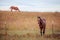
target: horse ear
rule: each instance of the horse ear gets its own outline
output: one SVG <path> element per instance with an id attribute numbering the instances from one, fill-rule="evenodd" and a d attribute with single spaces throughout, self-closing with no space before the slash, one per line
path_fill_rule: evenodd
<path id="1" fill-rule="evenodd" d="M 40 18 L 40 16 L 36 17 L 39 18 Z"/>

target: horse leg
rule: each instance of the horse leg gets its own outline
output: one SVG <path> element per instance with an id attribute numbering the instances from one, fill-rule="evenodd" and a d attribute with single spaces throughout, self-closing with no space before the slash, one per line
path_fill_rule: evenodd
<path id="1" fill-rule="evenodd" d="M 43 36 L 45 33 L 45 27 L 44 25 L 43 32 Z"/>
<path id="2" fill-rule="evenodd" d="M 42 37 L 42 28 L 40 28 L 40 31 Z"/>
<path id="3" fill-rule="evenodd" d="M 12 13 L 12 8 L 11 11 Z"/>

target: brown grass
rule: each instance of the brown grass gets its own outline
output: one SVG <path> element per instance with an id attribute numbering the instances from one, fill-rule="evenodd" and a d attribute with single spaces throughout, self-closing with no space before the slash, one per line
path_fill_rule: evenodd
<path id="1" fill-rule="evenodd" d="M 60 32 L 60 13 L 58 12 L 58 13 L 55 13 L 55 12 L 10 12 L 10 11 L 0 11 L 0 34 L 5 34 L 6 30 L 8 35 L 9 34 L 10 36 L 9 37 L 10 40 L 19 40 L 20 39 L 20 40 L 29 40 L 30 39 L 31 40 L 32 39 L 32 40 L 39 40 L 44 38 L 46 40 L 46 38 L 51 38 L 51 35 L 50 34 L 52 34 L 52 20 L 54 20 L 54 24 L 53 24 L 53 32 L 55 34 Z M 38 27 L 37 16 L 41 16 L 41 17 L 44 17 L 46 20 L 47 23 L 46 23 L 46 35 L 42 37 L 40 36 L 40 33 L 39 33 L 40 31 L 39 31 L 39 26 Z M 57 40 L 56 38 L 55 40 Z M 14 35 L 12 36 L 12 35 Z M 13 37 L 13 36 L 15 36 Z M 45 37 L 47 37 L 45 38 Z M 16 38 L 18 38 L 16 39 Z M 2 37 L 2 36 L 1 36 Z M 59 37 L 60 38 L 60 37 Z M 11 39 L 10 38 L 11 38 Z M 38 39 L 37 39 L 38 38 Z M 49 39 L 50 40 L 50 39 Z M 52 40 L 52 39 L 51 39 Z"/>

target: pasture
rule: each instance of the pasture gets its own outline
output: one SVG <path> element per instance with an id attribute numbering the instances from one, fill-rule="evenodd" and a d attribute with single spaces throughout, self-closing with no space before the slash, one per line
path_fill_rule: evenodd
<path id="1" fill-rule="evenodd" d="M 18 11 L 13 12 L 7 11 L 0 11 L 0 40 L 60 40 L 60 15 L 59 11 L 58 13 L 54 12 L 16 12 Z M 37 16 L 40 16 L 46 19 L 46 31 L 45 35 L 41 36 L 40 33 L 39 26 L 38 25 Z M 53 24 L 52 26 L 52 22 L 53 20 Z"/>

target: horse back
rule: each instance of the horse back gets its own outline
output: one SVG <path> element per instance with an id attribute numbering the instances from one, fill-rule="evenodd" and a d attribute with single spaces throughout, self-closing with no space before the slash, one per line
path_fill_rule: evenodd
<path id="1" fill-rule="evenodd" d="M 45 26 L 46 24 L 46 19 L 43 18 L 42 21 L 42 25 Z"/>

